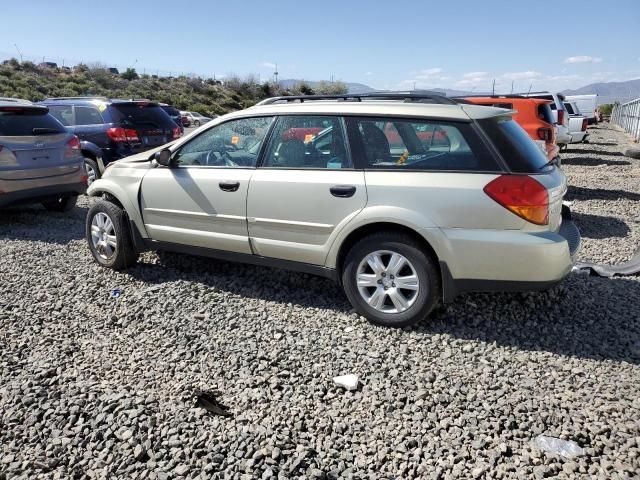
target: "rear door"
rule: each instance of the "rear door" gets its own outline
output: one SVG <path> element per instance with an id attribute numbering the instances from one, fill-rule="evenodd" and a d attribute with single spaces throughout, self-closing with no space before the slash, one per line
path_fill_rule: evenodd
<path id="1" fill-rule="evenodd" d="M 77 151 L 67 147 L 72 137 L 56 119 L 47 113 L 47 108 L 34 106 L 24 107 L 0 107 L 0 180 L 25 180 L 36 181 L 45 179 L 54 181 L 56 177 L 76 172 L 82 167 Z M 35 182 L 33 188 L 47 183 Z"/>
<path id="2" fill-rule="evenodd" d="M 279 117 L 273 131 L 261 165 L 252 176 L 249 188 L 247 211 L 250 238 L 255 253 L 262 256 L 318 265 L 323 265 L 332 241 L 340 230 L 364 208 L 367 198 L 363 171 L 354 169 L 352 160 L 347 147 L 344 120 L 336 116 L 316 116 L 300 115 Z"/>

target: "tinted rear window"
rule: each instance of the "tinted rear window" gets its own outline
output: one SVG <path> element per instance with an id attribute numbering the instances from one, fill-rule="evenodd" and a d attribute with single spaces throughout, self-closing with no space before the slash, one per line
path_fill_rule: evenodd
<path id="1" fill-rule="evenodd" d="M 481 120 L 478 122 L 485 132 L 490 138 L 495 146 L 500 152 L 511 171 L 518 173 L 539 173 L 542 166 L 544 166 L 548 161 L 547 157 L 522 128 L 513 120 L 502 118 L 492 118 Z"/>
<path id="2" fill-rule="evenodd" d="M 66 131 L 63 125 L 48 113 L 37 113 L 25 111 L 12 112 L 0 111 L 0 136 L 27 136 L 63 133 Z"/>
<path id="3" fill-rule="evenodd" d="M 173 116 L 178 116 L 181 114 L 180 113 L 176 108 L 169 106 L 163 106 L 161 107 L 168 115 Z"/>
<path id="4" fill-rule="evenodd" d="M 160 106 L 154 105 L 152 106 L 144 104 L 111 104 L 116 122 L 139 128 L 158 128 L 167 129 L 174 128 L 175 124 L 164 110 Z"/>
<path id="5" fill-rule="evenodd" d="M 574 110 L 571 104 L 568 103 L 564 103 L 565 110 L 571 115 L 575 114 Z"/>
<path id="6" fill-rule="evenodd" d="M 549 104 L 542 104 L 538 106 L 538 115 L 540 119 L 548 123 L 553 124 L 554 122 L 552 113 L 551 108 Z"/>

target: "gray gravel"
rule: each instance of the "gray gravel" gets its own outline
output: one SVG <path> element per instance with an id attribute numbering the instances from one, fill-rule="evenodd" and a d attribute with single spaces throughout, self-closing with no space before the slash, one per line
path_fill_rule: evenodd
<path id="1" fill-rule="evenodd" d="M 37 207 L 19 207 L 0 213 L 0 469 L 0 478 L 233 478 L 443 478 L 637 478 L 640 467 L 640 277 L 611 279 L 574 275 L 547 293 L 467 295 L 416 328 L 396 331 L 374 327 L 353 313 L 342 291 L 327 280 L 282 271 L 182 257 L 163 267 L 154 253 L 144 254 L 140 264 L 124 275 L 94 265 L 82 236 L 87 199 L 70 214 L 51 214 Z M 585 235 L 583 259 L 610 262 L 626 261 L 640 243 L 640 161 L 621 157 L 623 134 L 604 126 L 592 130 L 592 144 L 574 147 L 564 157 L 577 219 Z M 568 459 L 533 448 L 532 440 L 541 434 L 575 441 L 586 454 Z M 218 399 L 234 414 L 228 419 L 193 407 L 193 393 L 199 389 L 219 392 Z M 333 384 L 333 377 L 350 373 L 360 375 L 361 387 L 349 393 Z M 109 292 L 121 287 L 122 296 L 113 300 Z"/>

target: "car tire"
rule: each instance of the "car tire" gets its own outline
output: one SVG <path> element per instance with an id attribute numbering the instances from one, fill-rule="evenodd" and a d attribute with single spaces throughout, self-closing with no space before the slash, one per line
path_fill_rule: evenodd
<path id="1" fill-rule="evenodd" d="M 77 195 L 64 195 L 66 196 L 61 196 L 55 199 L 42 202 L 43 207 L 47 210 L 53 212 L 67 212 L 71 210 L 75 207 L 77 200 Z"/>
<path id="2" fill-rule="evenodd" d="M 405 234 L 392 232 L 382 232 L 367 236 L 356 243 L 347 254 L 344 264 L 342 279 L 343 288 L 355 311 L 375 324 L 387 327 L 405 327 L 416 323 L 426 318 L 439 303 L 441 296 L 441 285 L 439 272 L 436 262 L 413 237 Z M 405 261 L 400 269 L 393 268 L 393 258 Z M 370 259 L 377 259 L 374 264 L 381 267 L 377 273 L 371 266 Z M 395 282 L 400 280 L 409 288 L 398 288 Z M 368 285 L 359 284 L 358 279 L 366 278 Z M 417 278 L 417 282 L 409 279 Z"/>
<path id="3" fill-rule="evenodd" d="M 195 127 L 199 127 L 200 125 L 200 121 L 196 121 L 198 120 L 194 121 L 194 125 Z"/>
<path id="4" fill-rule="evenodd" d="M 117 270 L 125 269 L 133 265 L 138 261 L 139 253 L 132 243 L 128 219 L 125 211 L 115 204 L 105 200 L 99 200 L 89 210 L 86 221 L 86 238 L 91 252 L 96 262 L 102 266 Z"/>
<path id="5" fill-rule="evenodd" d="M 640 148 L 630 148 L 626 150 L 625 149 L 624 155 L 627 157 L 635 159 L 640 159 Z"/>
<path id="6" fill-rule="evenodd" d="M 98 165 L 96 161 L 88 157 L 84 157 L 85 167 L 88 178 L 87 181 L 87 185 L 91 185 L 93 182 L 101 177 L 100 171 Z"/>

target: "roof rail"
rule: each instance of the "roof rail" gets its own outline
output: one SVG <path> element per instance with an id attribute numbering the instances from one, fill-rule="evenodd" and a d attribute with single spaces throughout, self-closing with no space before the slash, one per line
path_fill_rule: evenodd
<path id="1" fill-rule="evenodd" d="M 507 99 L 511 98 L 520 99 L 528 99 L 524 96 L 519 94 L 492 94 L 494 95 L 488 94 L 485 95 L 479 94 L 475 95 L 463 95 L 452 97 L 451 98 L 459 99 L 470 98 L 496 98 L 498 99 L 503 98 Z"/>
<path id="2" fill-rule="evenodd" d="M 272 97 L 259 102 L 257 106 L 266 105 L 270 105 L 278 103 L 288 103 L 297 101 L 301 103 L 309 101 L 315 101 L 330 100 L 360 102 L 364 100 L 393 100 L 409 103 L 457 104 L 455 101 L 438 92 L 416 91 L 410 91 L 406 92 L 376 92 L 357 94 L 327 95 L 286 96 Z"/>
<path id="3" fill-rule="evenodd" d="M 70 100 L 97 100 L 108 101 L 110 100 L 106 97 L 102 96 L 72 96 L 70 97 L 56 97 L 46 98 L 45 101 Z"/>
<path id="4" fill-rule="evenodd" d="M 0 97 L 0 102 L 14 103 L 21 104 L 33 104 L 31 101 L 24 99 L 12 97 Z"/>

